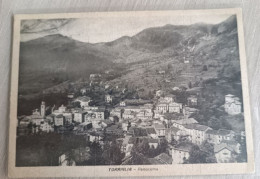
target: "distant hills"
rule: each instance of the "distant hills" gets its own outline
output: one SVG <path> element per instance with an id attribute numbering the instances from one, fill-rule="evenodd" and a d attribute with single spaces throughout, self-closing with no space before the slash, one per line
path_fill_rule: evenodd
<path id="1" fill-rule="evenodd" d="M 147 79 L 143 78 L 142 80 L 148 80 L 155 73 L 151 70 L 164 69 L 170 62 L 175 67 L 183 70 L 182 73 L 193 69 L 195 76 L 202 77 L 214 77 L 233 78 L 233 75 L 240 72 L 238 49 L 236 19 L 234 15 L 225 21 L 217 25 L 207 24 L 196 24 L 185 26 L 166 25 L 161 27 L 148 28 L 131 37 L 125 36 L 111 42 L 94 44 L 81 42 L 72 39 L 61 35 L 51 35 L 25 42 L 21 42 L 20 47 L 20 65 L 19 94 L 37 93 L 44 89 L 54 86 L 68 80 L 73 81 L 82 78 L 87 80 L 90 74 L 104 71 L 106 69 L 112 69 L 119 65 L 131 70 L 132 72 L 121 77 L 121 78 L 134 84 L 135 78 L 139 78 L 134 71 L 136 63 L 143 64 L 143 67 L 138 68 L 139 72 L 146 71 Z M 191 61 L 188 68 L 183 65 L 183 59 L 191 59 Z M 203 65 L 210 65 L 213 67 L 205 72 L 201 71 Z M 148 68 L 144 66 L 148 61 L 153 61 L 154 65 Z M 163 85 L 159 83 L 151 85 L 156 89 L 156 85 Z M 178 76 L 175 76 L 176 80 L 178 80 Z M 115 84 L 118 81 L 114 80 Z M 140 84 L 146 84 L 141 82 Z"/>

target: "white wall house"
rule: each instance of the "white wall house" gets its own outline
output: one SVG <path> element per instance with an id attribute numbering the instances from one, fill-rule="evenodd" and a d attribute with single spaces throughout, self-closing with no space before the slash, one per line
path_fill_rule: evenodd
<path id="1" fill-rule="evenodd" d="M 225 102 L 224 106 L 225 110 L 228 114 L 233 115 L 240 114 L 242 110 L 242 105 L 240 101 L 239 102 L 239 98 L 234 96 L 234 95 L 229 94 L 225 96 Z"/>

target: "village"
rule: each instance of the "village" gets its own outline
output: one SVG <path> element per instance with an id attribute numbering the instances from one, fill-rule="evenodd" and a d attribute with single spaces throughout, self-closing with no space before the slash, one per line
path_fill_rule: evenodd
<path id="1" fill-rule="evenodd" d="M 100 74 L 91 74 L 90 77 L 91 82 L 77 91 L 78 95 L 72 92 L 67 94 L 68 101 L 68 105 L 55 106 L 51 107 L 46 105 L 45 100 L 39 104 L 40 108 L 33 110 L 32 115 L 18 117 L 17 136 L 36 135 L 40 135 L 46 133 L 71 134 L 77 136 L 83 136 L 86 141 L 98 143 L 103 148 L 105 148 L 105 143 L 110 143 L 115 142 L 122 154 L 122 158 L 119 163 L 123 165 L 134 164 L 134 157 L 140 158 L 137 164 L 174 164 L 197 163 L 221 163 L 238 162 L 238 157 L 241 152 L 241 144 L 235 138 L 239 136 L 244 140 L 244 131 L 235 131 L 224 129 L 213 129 L 208 126 L 200 124 L 197 120 L 193 118 L 193 115 L 199 112 L 198 106 L 201 101 L 199 93 L 187 93 L 185 103 L 178 100 L 178 96 L 159 89 L 154 92 L 149 100 L 136 97 L 122 99 L 118 96 L 108 93 L 102 94 L 103 101 L 97 103 L 92 97 L 88 96 L 89 92 L 89 86 L 93 86 L 96 78 L 100 78 Z M 242 105 L 239 98 L 231 94 L 226 94 L 224 103 L 222 106 L 226 114 L 230 116 L 238 115 L 242 113 Z M 90 147 L 84 147 L 80 153 L 78 149 L 73 149 L 74 154 L 78 159 L 69 160 L 68 153 L 64 153 L 59 156 L 59 165 L 77 165 L 78 160 L 88 160 Z M 106 91 L 113 88 L 121 94 L 126 94 L 127 88 L 118 86 L 114 87 L 107 83 L 98 86 Z M 205 154 L 203 161 L 196 161 L 199 159 L 193 159 L 197 152 Z M 177 86 L 173 91 L 179 91 L 180 90 Z M 100 103 L 104 105 L 96 105 Z"/>

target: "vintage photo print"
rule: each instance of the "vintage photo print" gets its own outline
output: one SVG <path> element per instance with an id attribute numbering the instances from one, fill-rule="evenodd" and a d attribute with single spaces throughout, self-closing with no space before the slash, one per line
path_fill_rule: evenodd
<path id="1" fill-rule="evenodd" d="M 254 171 L 254 162 L 247 74 L 241 9 L 223 9 L 217 10 L 114 12 L 101 12 L 66 14 L 50 14 L 14 15 L 14 29 L 10 110 L 9 176 L 14 177 L 38 177 L 125 176 L 150 176 L 250 173 Z"/>

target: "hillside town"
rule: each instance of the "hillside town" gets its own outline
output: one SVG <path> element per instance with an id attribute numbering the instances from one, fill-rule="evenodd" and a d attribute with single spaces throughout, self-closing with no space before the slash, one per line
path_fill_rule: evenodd
<path id="1" fill-rule="evenodd" d="M 173 88 L 171 92 L 159 89 L 152 92 L 149 99 L 143 99 L 131 93 L 128 94 L 128 88 L 124 86 L 114 86 L 111 84 L 102 82 L 97 82 L 96 78 L 100 78 L 101 74 L 90 74 L 90 83 L 87 83 L 82 87 L 67 94 L 67 105 L 55 106 L 55 104 L 47 104 L 44 100 L 33 110 L 31 115 L 18 116 L 18 121 L 17 134 L 18 138 L 25 136 L 39 136 L 47 134 L 72 135 L 78 137 L 83 137 L 87 145 L 72 148 L 67 151 L 58 152 L 57 165 L 65 166 L 70 165 L 84 165 L 91 157 L 91 153 L 93 144 L 98 145 L 101 151 L 101 156 L 112 146 L 114 150 L 108 153 L 109 162 L 104 164 L 119 164 L 123 165 L 140 164 L 175 164 L 198 163 L 220 163 L 241 162 L 240 155 L 245 144 L 245 132 L 229 130 L 224 128 L 213 128 L 199 122 L 197 118 L 203 98 L 199 91 L 194 88 L 188 89 Z M 234 116 L 243 114 L 241 99 L 233 94 L 226 94 L 224 97 L 224 103 L 218 108 L 228 116 Z M 97 100 L 93 97 L 92 93 L 98 93 L 101 98 Z M 120 158 L 115 159 L 114 151 L 119 151 L 116 155 Z M 177 96 L 183 93 L 185 91 L 185 97 Z"/>

